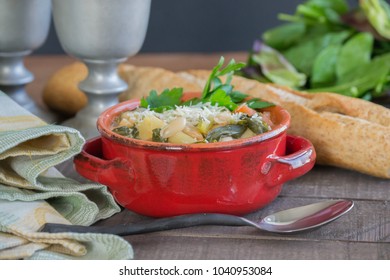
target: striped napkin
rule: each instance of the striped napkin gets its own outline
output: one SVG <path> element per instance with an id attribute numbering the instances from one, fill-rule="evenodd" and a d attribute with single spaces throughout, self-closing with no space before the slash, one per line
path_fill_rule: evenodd
<path id="1" fill-rule="evenodd" d="M 74 180 L 65 177 L 55 169 L 56 165 L 71 158 L 81 151 L 84 140 L 80 133 L 74 129 L 57 125 L 49 125 L 44 122 L 18 105 L 6 95 L 0 91 L 0 259 L 133 259 L 133 251 L 131 245 L 126 241 L 118 236 L 106 234 L 48 233 L 38 232 L 42 225 L 47 222 L 83 225 L 90 225 L 99 220 L 107 218 L 121 210 L 105 186 L 98 184 L 82 184 Z"/>

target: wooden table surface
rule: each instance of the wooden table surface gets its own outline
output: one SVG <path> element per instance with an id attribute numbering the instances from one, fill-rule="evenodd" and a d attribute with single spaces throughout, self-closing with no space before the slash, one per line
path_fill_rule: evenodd
<path id="1" fill-rule="evenodd" d="M 137 259 L 258 259 L 390 259 L 390 181 L 369 176 L 355 172 L 327 166 L 316 166 L 309 173 L 285 184 L 281 193 L 270 205 L 246 216 L 250 219 L 257 220 L 272 212 L 328 199 L 352 199 L 355 203 L 354 209 L 337 220 L 320 228 L 305 233 L 282 235 L 263 232 L 248 227 L 204 226 L 124 237 L 132 244 Z M 246 53 L 185 54 L 140 54 L 128 60 L 129 64 L 161 67 L 172 70 L 201 69 L 209 69 L 215 65 L 221 55 L 228 59 L 234 58 L 239 61 L 246 61 Z M 41 92 L 50 74 L 75 60 L 66 56 L 31 56 L 26 59 L 26 66 L 35 74 L 35 80 L 27 86 L 27 92 L 42 106 Z M 98 223 L 107 225 L 124 224 L 149 219 L 126 210 Z M 71 162 L 66 162 L 57 167 L 64 175 L 83 180 L 74 170 Z"/>

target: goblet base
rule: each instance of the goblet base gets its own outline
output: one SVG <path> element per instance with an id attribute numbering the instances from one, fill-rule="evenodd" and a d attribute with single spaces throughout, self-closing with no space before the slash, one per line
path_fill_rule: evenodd
<path id="1" fill-rule="evenodd" d="M 21 106 L 31 113 L 35 115 L 48 123 L 55 123 L 59 121 L 59 117 L 53 113 L 40 107 L 27 93 L 25 90 L 26 85 L 34 80 L 34 76 L 24 65 L 23 58 L 32 52 L 28 49 L 27 51 L 13 52 L 0 52 L 0 90 L 7 94 L 12 99 Z"/>
<path id="2" fill-rule="evenodd" d="M 99 134 L 96 127 L 96 123 L 98 118 L 103 111 L 118 103 L 118 95 L 122 92 L 127 89 L 128 85 L 122 80 L 120 78 L 117 72 L 117 67 L 119 63 L 124 62 L 127 58 L 123 58 L 119 59 L 96 60 L 84 59 L 82 60 L 88 68 L 88 75 L 85 80 L 84 80 L 79 83 L 79 87 L 88 97 L 88 105 L 78 112 L 75 117 L 63 123 L 63 125 L 72 127 L 80 131 L 81 134 L 87 139 L 97 136 Z"/>

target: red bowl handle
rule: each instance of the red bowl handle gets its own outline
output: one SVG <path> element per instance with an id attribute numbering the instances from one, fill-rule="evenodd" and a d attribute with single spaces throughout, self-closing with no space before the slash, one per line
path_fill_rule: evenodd
<path id="1" fill-rule="evenodd" d="M 102 141 L 101 137 L 97 137 L 89 140 L 85 143 L 82 150 L 79 154 L 75 156 L 74 161 L 74 165 L 77 172 L 84 177 L 92 181 L 96 182 L 113 187 L 113 178 L 119 176 L 124 180 L 130 183 L 134 180 L 134 172 L 127 162 L 122 159 L 117 159 L 107 160 L 103 159 L 102 152 Z"/>
<path id="2" fill-rule="evenodd" d="M 278 185 L 290 180 L 294 179 L 303 175 L 312 169 L 315 163 L 316 153 L 314 148 L 310 141 L 302 137 L 297 136 L 287 135 L 286 144 L 286 155 L 281 156 L 275 155 L 268 156 L 269 161 L 262 166 L 261 172 L 264 174 L 270 173 L 267 176 L 272 182 L 271 186 Z"/>

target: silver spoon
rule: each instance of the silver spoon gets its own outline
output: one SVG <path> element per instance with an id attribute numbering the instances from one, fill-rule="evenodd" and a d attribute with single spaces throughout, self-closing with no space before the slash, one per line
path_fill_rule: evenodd
<path id="1" fill-rule="evenodd" d="M 122 236 L 189 227 L 203 225 L 243 226 L 252 226 L 258 229 L 270 232 L 279 233 L 290 233 L 302 231 L 318 227 L 330 222 L 338 218 L 352 209 L 354 202 L 349 200 L 329 200 L 304 206 L 293 208 L 275 213 L 267 216 L 257 223 L 242 217 L 232 215 L 211 213 L 199 214 L 190 214 L 152 220 L 126 225 L 102 226 L 83 226 L 71 225 L 48 223 L 44 225 L 40 231 L 54 233 L 64 232 L 93 233 L 105 233 L 114 234 Z"/>

